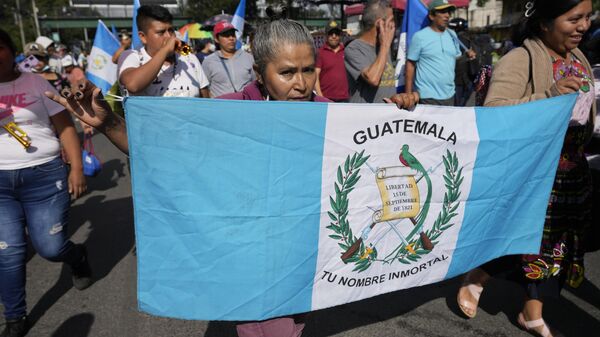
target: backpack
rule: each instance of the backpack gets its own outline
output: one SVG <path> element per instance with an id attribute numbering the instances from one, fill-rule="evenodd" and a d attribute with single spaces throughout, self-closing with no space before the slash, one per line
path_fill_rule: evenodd
<path id="1" fill-rule="evenodd" d="M 473 83 L 474 83 L 474 90 L 476 94 L 476 106 L 483 106 L 489 89 L 490 82 L 492 77 L 493 69 L 492 65 L 487 64 L 480 67 L 478 72 Z M 529 58 L 529 81 L 532 81 L 532 59 L 531 54 L 527 47 L 523 46 L 523 48 L 527 51 Z"/>

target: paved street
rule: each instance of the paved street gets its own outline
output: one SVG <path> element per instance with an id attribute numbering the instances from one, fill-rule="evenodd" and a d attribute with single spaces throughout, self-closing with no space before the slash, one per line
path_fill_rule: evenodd
<path id="1" fill-rule="evenodd" d="M 236 336 L 234 324 L 229 322 L 186 321 L 149 316 L 138 311 L 136 300 L 136 260 L 130 182 L 126 159 L 102 136 L 94 136 L 96 151 L 104 163 L 103 171 L 98 177 L 88 180 L 89 192 L 73 204 L 70 227 L 73 241 L 86 243 L 94 273 L 95 283 L 82 293 L 72 287 L 69 270 L 61 265 L 45 261 L 32 252 L 27 265 L 27 301 L 33 326 L 28 336 L 39 337 L 95 337 L 106 336 L 127 337 L 131 336 L 150 337 L 190 336 L 221 337 Z M 519 311 L 522 295 L 520 288 L 504 281 L 492 281 L 483 293 L 479 313 L 474 320 L 466 320 L 459 316 L 455 297 L 459 280 L 454 279 L 437 284 L 401 291 L 354 303 L 311 313 L 306 322 L 305 337 L 346 336 L 350 337 L 433 336 L 530 336 L 516 327 L 516 316 Z M 566 336 L 600 336 L 600 252 L 587 256 L 587 279 L 578 290 L 565 289 L 562 298 L 547 302 L 545 318 Z M 0 317 L 0 329 L 4 323 Z"/>

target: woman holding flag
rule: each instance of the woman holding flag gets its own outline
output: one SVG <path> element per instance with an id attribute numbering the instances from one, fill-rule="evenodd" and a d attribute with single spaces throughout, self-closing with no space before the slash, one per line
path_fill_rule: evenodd
<path id="1" fill-rule="evenodd" d="M 465 315 L 470 318 L 475 316 L 479 297 L 487 280 L 493 275 L 502 275 L 518 281 L 526 290 L 525 303 L 518 317 L 518 324 L 525 330 L 537 336 L 552 336 L 552 332 L 542 318 L 543 299 L 547 296 L 557 297 L 565 282 L 572 287 L 579 287 L 585 274 L 583 261 L 585 238 L 583 234 L 586 227 L 590 225 L 591 199 L 591 178 L 583 148 L 590 138 L 593 128 L 593 117 L 596 113 L 591 66 L 577 47 L 585 33 L 589 29 L 592 6 L 591 0 L 538 0 L 527 2 L 521 37 L 514 42 L 523 45 L 503 57 L 494 69 L 485 105 L 492 106 L 513 105 L 577 92 L 578 96 L 566 134 L 546 215 L 539 254 L 505 257 L 494 260 L 468 273 L 457 295 L 458 304 Z"/>
<path id="2" fill-rule="evenodd" d="M 285 19 L 286 11 L 269 8 L 267 12 L 272 21 L 258 27 L 252 44 L 255 63 L 254 68 L 257 80 L 248 84 L 241 92 L 226 94 L 218 98 L 224 99 L 251 100 L 265 100 L 331 102 L 325 98 L 317 95 L 314 91 L 316 81 L 314 41 L 308 29 L 300 23 Z M 102 97 L 101 92 L 90 83 L 72 86 L 72 94 L 62 97 L 49 92 L 47 96 L 61 104 L 78 117 L 105 134 L 122 152 L 128 152 L 127 135 L 124 121 L 121 117 L 114 115 Z M 263 321 L 238 324 L 237 329 L 240 337 L 296 337 L 301 336 L 304 324 L 295 322 L 290 316 Z M 396 103 L 398 107 L 413 108 L 419 98 L 409 94 L 399 94 L 387 99 L 388 103 Z"/>

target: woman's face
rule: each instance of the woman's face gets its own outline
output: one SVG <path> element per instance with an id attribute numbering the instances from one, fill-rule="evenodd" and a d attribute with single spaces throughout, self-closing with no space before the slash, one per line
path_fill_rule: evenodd
<path id="1" fill-rule="evenodd" d="M 551 27 L 544 27 L 543 39 L 545 44 L 560 55 L 562 55 L 578 46 L 584 34 L 590 28 L 590 19 L 592 11 L 592 5 L 591 0 L 586 0 L 579 3 L 569 11 L 558 17 L 554 21 Z"/>
<path id="2" fill-rule="evenodd" d="M 14 59 L 15 57 L 9 46 L 5 44 L 6 43 L 0 41 L 0 73 L 5 74 L 12 72 L 14 65 Z"/>
<path id="3" fill-rule="evenodd" d="M 314 53 L 310 45 L 306 44 L 291 44 L 289 43 L 282 46 L 275 60 L 268 63 L 263 76 L 259 76 L 259 80 L 264 86 L 272 100 L 289 101 L 310 101 L 316 80 Z"/>

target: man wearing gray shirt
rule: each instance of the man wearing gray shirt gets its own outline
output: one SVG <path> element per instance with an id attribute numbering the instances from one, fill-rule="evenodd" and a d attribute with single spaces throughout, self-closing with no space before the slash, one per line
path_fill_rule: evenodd
<path id="1" fill-rule="evenodd" d="M 345 65 L 348 77 L 350 96 L 350 103 L 382 103 L 384 98 L 391 97 L 396 93 L 395 80 L 395 69 L 391 61 L 390 53 L 395 31 L 395 24 L 392 10 L 389 0 L 372 0 L 366 5 L 361 22 L 363 31 L 359 37 L 346 46 L 345 53 Z"/>
<path id="2" fill-rule="evenodd" d="M 209 88 L 212 97 L 217 97 L 224 94 L 238 92 L 255 79 L 255 75 L 253 69 L 254 60 L 251 54 L 241 49 L 236 50 L 237 39 L 235 27 L 230 23 L 226 21 L 221 21 L 215 25 L 213 32 L 215 41 L 218 45 L 220 49 L 214 53 L 206 57 L 202 64 L 202 68 L 210 83 Z"/>

